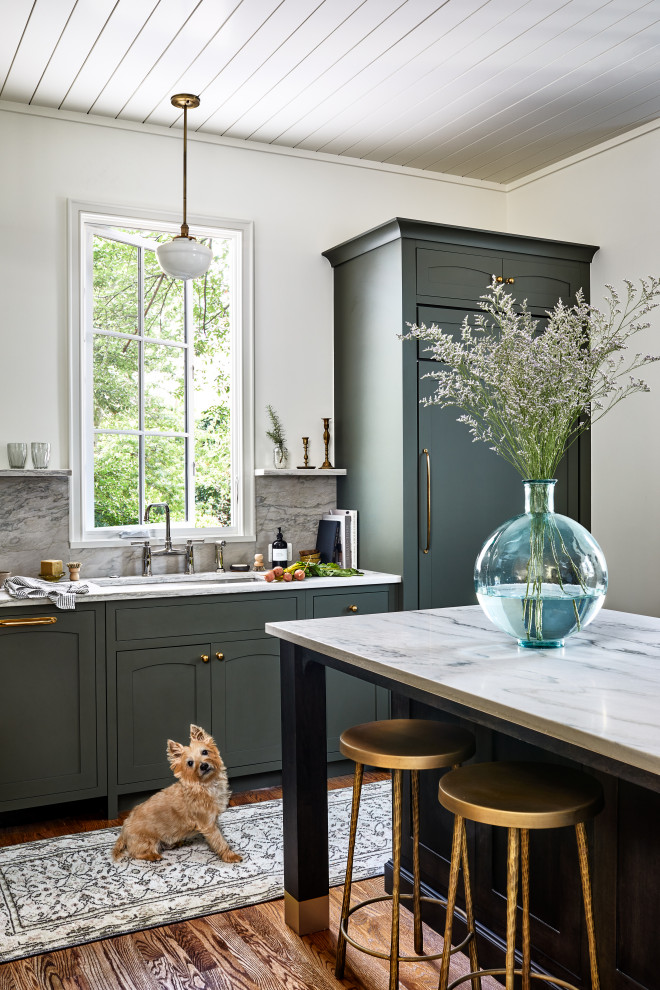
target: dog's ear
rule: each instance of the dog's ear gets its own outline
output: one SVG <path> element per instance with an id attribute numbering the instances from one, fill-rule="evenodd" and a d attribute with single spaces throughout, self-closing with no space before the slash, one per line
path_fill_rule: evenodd
<path id="1" fill-rule="evenodd" d="M 167 756 L 170 764 L 174 764 L 181 756 L 184 748 L 183 745 L 172 740 L 167 740 Z"/>
<path id="2" fill-rule="evenodd" d="M 196 725 L 192 724 L 190 726 L 190 739 L 205 742 L 211 741 L 212 737 L 204 729 Z"/>

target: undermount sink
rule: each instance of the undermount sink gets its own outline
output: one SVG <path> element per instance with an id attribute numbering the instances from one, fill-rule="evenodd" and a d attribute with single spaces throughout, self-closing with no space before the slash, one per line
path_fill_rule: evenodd
<path id="1" fill-rule="evenodd" d="M 245 582 L 249 583 L 263 581 L 263 575 L 252 572 L 205 572 L 196 574 L 167 574 L 148 576 L 134 575 L 130 576 L 99 578 L 90 578 L 90 581 L 100 587 L 119 587 L 129 585 L 188 584 L 215 584 Z"/>

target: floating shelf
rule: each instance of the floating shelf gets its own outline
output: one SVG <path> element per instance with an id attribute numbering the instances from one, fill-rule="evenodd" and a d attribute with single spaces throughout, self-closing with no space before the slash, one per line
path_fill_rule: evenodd
<path id="1" fill-rule="evenodd" d="M 0 477 L 34 478 L 39 477 L 39 478 L 56 477 L 56 478 L 69 477 L 73 474 L 71 469 L 0 469 Z"/>
<path id="2" fill-rule="evenodd" d="M 347 474 L 347 470 L 338 468 L 326 469 L 315 468 L 313 469 L 299 469 L 295 468 L 291 469 L 259 468 L 255 470 L 255 476 L 286 476 L 290 477 L 299 476 L 315 477 L 332 476 L 343 476 Z"/>

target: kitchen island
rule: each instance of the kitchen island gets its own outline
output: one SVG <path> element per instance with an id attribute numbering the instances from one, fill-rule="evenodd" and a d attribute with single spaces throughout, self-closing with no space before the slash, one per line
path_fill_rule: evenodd
<path id="1" fill-rule="evenodd" d="M 543 759 L 585 768 L 602 780 L 607 806 L 595 822 L 592 837 L 595 906 L 603 990 L 659 989 L 660 984 L 655 957 L 655 937 L 660 909 L 660 619 L 604 610 L 588 628 L 557 650 L 525 650 L 493 627 L 478 606 L 357 617 L 351 624 L 342 618 L 267 624 L 265 631 L 280 638 L 284 753 L 285 877 L 287 920 L 299 933 L 327 927 L 327 821 L 324 756 L 325 666 L 340 670 L 394 691 L 393 714 L 399 717 L 432 717 L 472 727 L 477 739 L 477 759 Z M 577 861 L 570 828 L 532 835 L 533 960 L 544 970 L 587 987 L 588 969 L 581 914 Z M 504 929 L 504 839 L 491 828 L 476 825 L 470 835 L 480 947 L 486 965 L 498 960 Z M 437 803 L 438 773 L 428 772 L 422 794 L 422 874 L 428 894 L 445 890 L 452 820 Z M 441 929 L 443 918 L 430 912 L 426 920 Z"/>

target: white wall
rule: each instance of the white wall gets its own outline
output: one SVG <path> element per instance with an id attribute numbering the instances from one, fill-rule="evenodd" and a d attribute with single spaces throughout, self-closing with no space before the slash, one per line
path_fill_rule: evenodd
<path id="1" fill-rule="evenodd" d="M 302 458 L 301 436 L 309 435 L 311 462 L 318 464 L 323 451 L 321 417 L 333 414 L 332 355 L 332 271 L 321 251 L 396 216 L 494 229 L 505 229 L 505 194 L 482 184 L 455 182 L 393 171 L 233 147 L 214 140 L 190 140 L 188 158 L 188 214 L 255 221 L 255 329 L 256 465 L 270 466 L 271 449 L 264 435 L 266 403 L 272 403 L 282 418 L 296 465 Z M 158 128 L 121 129 L 71 114 L 59 119 L 6 106 L 0 109 L 2 220 L 0 251 L 3 272 L 0 413 L 0 467 L 6 467 L 5 442 L 47 440 L 53 444 L 52 467 L 68 467 L 67 262 L 66 212 L 68 199 L 180 213 L 182 134 Z"/>
<path id="2" fill-rule="evenodd" d="M 632 139 L 602 147 L 601 151 L 507 193 L 508 227 L 513 232 L 600 245 L 592 266 L 592 303 L 601 304 L 605 283 L 621 286 L 623 278 L 636 279 L 649 274 L 660 275 L 660 200 L 657 193 L 660 161 L 660 129 L 643 129 Z M 651 385 L 651 393 L 634 395 L 619 405 L 594 428 L 592 438 L 592 530 L 607 555 L 610 579 L 607 607 L 660 616 L 660 584 L 657 571 L 660 557 L 660 459 L 657 424 L 660 418 L 660 364 L 652 364 L 640 375 Z M 633 341 L 634 351 L 660 355 L 660 309 L 651 314 L 652 327 Z"/>

